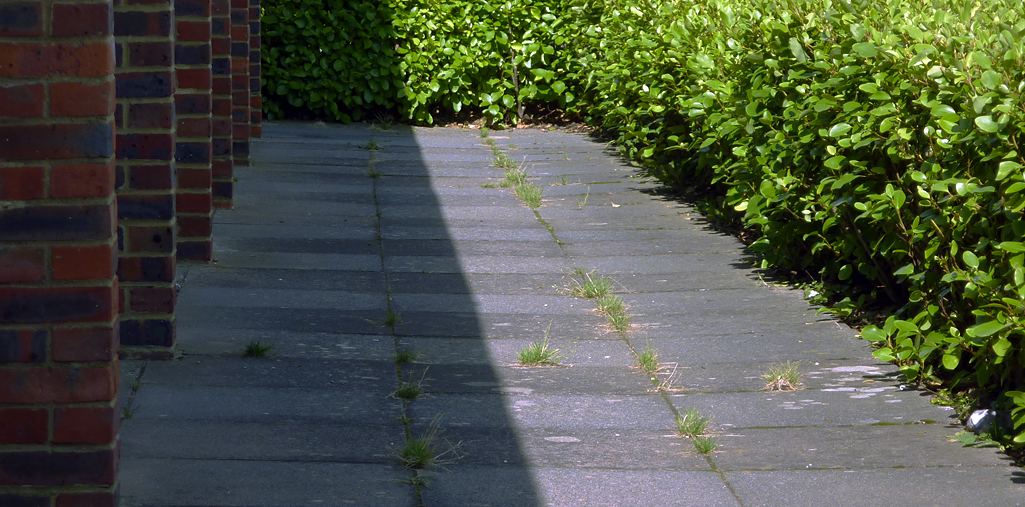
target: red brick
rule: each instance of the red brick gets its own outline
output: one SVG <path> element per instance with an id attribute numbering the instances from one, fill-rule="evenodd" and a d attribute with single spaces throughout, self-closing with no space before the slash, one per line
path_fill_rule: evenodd
<path id="1" fill-rule="evenodd" d="M 231 8 L 231 4 L 230 0 L 212 0 L 211 11 L 214 16 L 229 16 Z"/>
<path id="2" fill-rule="evenodd" d="M 147 190 L 170 189 L 173 187 L 174 177 L 174 171 L 172 165 L 146 165 L 130 167 L 128 179 L 130 188 L 136 190 Z"/>
<path id="3" fill-rule="evenodd" d="M 47 358 L 47 340 L 48 334 L 45 329 L 23 329 L 21 330 L 0 330 L 0 363 L 36 363 L 45 362 Z"/>
<path id="4" fill-rule="evenodd" d="M 119 449 L 115 447 L 109 450 L 80 452 L 73 451 L 57 452 L 38 451 L 18 452 L 11 452 L 0 454 L 0 485 L 29 485 L 52 486 L 83 485 L 113 485 L 117 474 Z"/>
<path id="5" fill-rule="evenodd" d="M 177 40 L 180 42 L 208 42 L 211 38 L 211 26 L 209 21 L 188 21 L 180 20 L 177 24 Z"/>
<path id="6" fill-rule="evenodd" d="M 211 170 L 207 168 L 178 168 L 178 185 L 179 189 L 210 189 L 212 175 Z"/>
<path id="7" fill-rule="evenodd" d="M 209 117 L 203 118 L 178 118 L 177 134 L 179 138 L 207 138 L 211 136 L 211 121 Z"/>
<path id="8" fill-rule="evenodd" d="M 227 98 L 218 98 L 213 100 L 213 106 L 212 113 L 214 116 L 229 117 L 231 116 L 232 106 L 232 101 Z M 226 94 L 230 96 L 230 93 Z"/>
<path id="9" fill-rule="evenodd" d="M 51 355 L 54 361 L 61 362 L 77 362 L 110 361 L 116 359 L 117 347 L 117 337 L 116 328 L 104 327 L 86 327 L 84 328 L 55 328 L 52 333 Z"/>
<path id="10" fill-rule="evenodd" d="M 38 367 L 11 369 L 0 369 L 0 403 L 68 403 L 109 401 L 114 399 L 117 389 L 113 366 L 105 367 L 72 368 Z"/>
<path id="11" fill-rule="evenodd" d="M 97 85 L 75 82 L 52 83 L 51 88 L 51 114 L 55 116 L 70 116 L 74 117 L 91 116 L 106 116 L 114 113 L 116 103 L 114 95 L 115 89 L 113 81 Z"/>
<path id="12" fill-rule="evenodd" d="M 178 230 L 179 237 L 207 237 L 211 236 L 212 230 L 212 218 L 209 216 L 185 216 L 177 218 Z"/>
<path id="13" fill-rule="evenodd" d="M 81 37 L 104 36 L 111 34 L 113 18 L 108 3 L 95 3 L 91 4 L 53 4 L 53 19 L 52 36 L 57 37 Z"/>
<path id="14" fill-rule="evenodd" d="M 32 160 L 82 158 L 109 158 L 113 152 L 113 123 L 104 121 L 91 123 L 69 124 L 0 125 L 0 156 L 9 160 Z"/>
<path id="15" fill-rule="evenodd" d="M 111 321 L 116 315 L 116 306 L 113 299 L 114 293 L 110 287 L 69 287 L 19 288 L 0 286 L 0 323 L 23 323 L 28 324 L 66 322 Z"/>
<path id="16" fill-rule="evenodd" d="M 174 119 L 175 113 L 173 104 L 169 102 L 154 103 L 128 104 L 128 110 L 126 127 L 133 128 L 171 129 L 174 124 Z"/>
<path id="17" fill-rule="evenodd" d="M 42 117 L 44 108 L 44 89 L 41 84 L 33 83 L 32 84 L 16 85 L 8 84 L 0 85 L 0 117 L 11 118 L 23 118 Z"/>
<path id="18" fill-rule="evenodd" d="M 212 198 L 210 193 L 178 193 L 176 196 L 176 208 L 179 213 L 209 213 L 212 205 Z"/>
<path id="19" fill-rule="evenodd" d="M 113 407 L 94 408 L 90 407 L 57 407 L 54 411 L 54 427 L 53 442 L 57 444 L 107 444 L 114 441 L 119 427 L 120 417 Z"/>
<path id="20" fill-rule="evenodd" d="M 133 252 L 146 252 L 169 253 L 173 252 L 174 242 L 174 236 L 173 232 L 169 227 L 155 226 L 125 226 L 126 231 L 125 236 L 126 250 Z"/>
<path id="21" fill-rule="evenodd" d="M 233 58 L 231 62 L 232 79 L 233 89 L 239 89 L 240 84 L 248 88 L 249 80 L 249 60 L 245 58 Z"/>
<path id="22" fill-rule="evenodd" d="M 62 493 L 58 494 L 56 502 L 56 507 L 117 507 L 117 497 L 115 493 L 111 492 L 91 492 L 89 493 Z"/>
<path id="23" fill-rule="evenodd" d="M 188 69 L 178 68 L 176 71 L 178 82 L 178 89 L 210 90 L 212 85 L 212 77 L 210 67 L 195 69 Z"/>
<path id="24" fill-rule="evenodd" d="M 87 280 L 112 278 L 115 273 L 115 255 L 110 245 L 76 247 L 60 246 L 52 246 L 52 275 L 54 280 Z"/>
<path id="25" fill-rule="evenodd" d="M 0 167 L 0 200 L 25 200 L 40 199 L 45 197 L 45 169 L 41 167 Z M 0 151 L 0 158 L 4 153 Z"/>
<path id="26" fill-rule="evenodd" d="M 45 281 L 46 277 L 46 270 L 45 253 L 43 249 L 18 248 L 0 248 L 0 283 L 16 283 Z"/>
<path id="27" fill-rule="evenodd" d="M 13 444 L 41 444 L 46 443 L 48 436 L 48 413 L 47 409 L 0 408 L 0 444 L 6 445 Z"/>
<path id="28" fill-rule="evenodd" d="M 249 4 L 249 0 L 231 0 L 231 7 L 233 10 L 240 9 L 244 9 L 248 12 Z"/>
<path id="29" fill-rule="evenodd" d="M 61 76 L 100 77 L 112 74 L 114 70 L 114 46 L 106 42 L 78 43 L 71 42 L 63 43 L 14 43 L 2 42 L 0 48 L 0 77 L 38 77 Z"/>
<path id="30" fill-rule="evenodd" d="M 56 165 L 51 169 L 50 196 L 54 198 L 103 197 L 113 194 L 115 179 L 114 162 L 106 164 Z"/>
<path id="31" fill-rule="evenodd" d="M 262 137 L 262 126 L 257 125 L 253 125 L 251 131 L 251 137 L 253 138 L 257 138 L 257 139 Z"/>
<path id="32" fill-rule="evenodd" d="M 0 4 L 0 36 L 29 37 L 44 35 L 44 23 L 42 9 L 42 2 L 19 2 Z"/>
<path id="33" fill-rule="evenodd" d="M 212 169 L 212 178 L 216 180 L 225 180 L 233 178 L 233 162 L 230 160 L 214 160 L 211 165 Z"/>
<path id="34" fill-rule="evenodd" d="M 173 64 L 174 44 L 170 41 L 163 41 L 159 42 L 137 42 L 127 44 L 127 48 L 128 56 L 127 61 L 129 66 L 136 67 L 149 67 L 158 66 L 165 67 Z"/>
<path id="35" fill-rule="evenodd" d="M 132 311 L 145 313 L 174 313 L 176 298 L 176 289 L 172 287 L 154 287 L 152 288 L 131 288 L 129 292 L 130 294 L 130 308 Z"/>

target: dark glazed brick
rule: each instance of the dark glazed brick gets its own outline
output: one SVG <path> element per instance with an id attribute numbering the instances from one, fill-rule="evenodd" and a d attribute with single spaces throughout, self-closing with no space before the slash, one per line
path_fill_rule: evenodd
<path id="1" fill-rule="evenodd" d="M 111 224 L 111 207 L 104 205 L 97 206 L 75 206 L 33 207 L 0 211 L 0 241 L 59 241 L 102 240 L 110 237 L 112 233 Z"/>
<path id="2" fill-rule="evenodd" d="M 212 185 L 212 195 L 217 198 L 232 199 L 233 195 L 233 183 L 229 181 L 228 182 L 220 181 L 215 181 Z"/>
<path id="3" fill-rule="evenodd" d="M 166 320 L 122 320 L 120 327 L 120 337 L 122 346 L 169 346 L 173 345 L 174 332 L 174 326 L 173 322 Z"/>
<path id="4" fill-rule="evenodd" d="M 7 4 L 0 4 L 0 36 L 6 35 L 19 36 L 37 36 L 43 34 L 42 15 L 42 2 L 18 2 Z"/>
<path id="5" fill-rule="evenodd" d="M 119 160 L 170 160 L 173 152 L 173 136 L 169 134 L 124 134 L 117 136 L 117 156 Z"/>
<path id="6" fill-rule="evenodd" d="M 171 33 L 171 14 L 167 12 L 114 12 L 114 34 L 119 37 L 124 36 L 169 36 Z"/>
<path id="7" fill-rule="evenodd" d="M 175 63 L 179 65 L 202 65 L 211 63 L 211 57 L 209 47 L 193 46 L 184 46 L 178 45 L 175 49 Z"/>
<path id="8" fill-rule="evenodd" d="M 118 218 L 125 220 L 171 220 L 174 215 L 174 200 L 172 195 L 119 195 L 118 200 Z"/>
<path id="9" fill-rule="evenodd" d="M 26 125 L 10 125 L 0 126 L 0 152 L 6 160 L 29 160 L 87 158 L 109 158 L 113 153 L 113 124 L 105 123 Z"/>
<path id="10" fill-rule="evenodd" d="M 214 138 L 212 141 L 212 154 L 216 157 L 224 157 L 232 155 L 232 148 L 230 138 Z"/>
<path id="11" fill-rule="evenodd" d="M 117 449 L 110 450 L 86 452 L 14 452 L 0 454 L 0 484 L 9 485 L 48 485 L 52 486 L 77 485 L 113 485 L 117 467 Z"/>
<path id="12" fill-rule="evenodd" d="M 210 241 L 184 241 L 178 243 L 177 252 L 177 257 L 179 261 L 191 260 L 200 261 L 209 261 L 212 257 L 212 245 Z"/>
<path id="13" fill-rule="evenodd" d="M 218 58 L 213 60 L 211 64 L 211 68 L 212 74 L 225 76 L 231 74 L 230 63 L 230 59 L 224 58 Z"/>
<path id="14" fill-rule="evenodd" d="M 228 35 L 228 23 L 225 23 L 224 19 L 220 18 L 216 18 L 211 20 L 211 27 L 212 35 Z"/>
<path id="15" fill-rule="evenodd" d="M 204 163 L 210 161 L 210 151 L 208 147 L 205 143 L 178 143 L 176 149 L 176 161 L 182 163 Z"/>
<path id="16" fill-rule="evenodd" d="M 50 507 L 50 501 L 49 497 L 32 496 L 28 494 L 23 495 L 15 494 L 0 494 L 0 505 L 7 507 Z"/>
<path id="17" fill-rule="evenodd" d="M 211 109 L 211 99 L 209 95 L 177 95 L 175 102 L 175 109 L 178 115 L 190 115 L 195 114 L 200 115 L 209 113 Z"/>
<path id="18" fill-rule="evenodd" d="M 231 46 L 231 56 L 241 58 L 247 58 L 249 54 L 249 42 L 233 42 Z"/>
<path id="19" fill-rule="evenodd" d="M 100 321 L 109 320 L 112 308 L 110 288 L 91 288 L 23 289 L 0 289 L 0 323 L 34 323 L 90 321 Z"/>
<path id="20" fill-rule="evenodd" d="M 46 360 L 47 340 L 47 335 L 45 331 L 39 330 L 34 333 L 30 331 L 24 331 L 2 330 L 0 334 L 0 363 L 29 362 L 42 362 Z"/>
<path id="21" fill-rule="evenodd" d="M 116 95 L 118 99 L 133 98 L 158 98 L 172 96 L 172 81 L 171 74 L 163 72 L 158 73 L 148 72 L 141 73 L 125 73 L 116 75 Z"/>
<path id="22" fill-rule="evenodd" d="M 183 0 L 176 0 L 174 3 L 175 15 L 176 17 L 185 16 L 204 16 L 209 15 L 208 2 Z"/>

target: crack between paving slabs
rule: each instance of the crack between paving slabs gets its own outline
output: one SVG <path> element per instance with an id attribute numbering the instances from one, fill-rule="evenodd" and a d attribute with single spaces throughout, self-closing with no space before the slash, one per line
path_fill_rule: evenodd
<path id="1" fill-rule="evenodd" d="M 399 349 L 399 339 L 395 331 L 395 325 L 398 319 L 393 310 L 390 283 L 385 261 L 382 233 L 381 209 L 378 198 L 378 180 L 383 176 L 374 169 L 378 160 L 375 156 L 377 149 L 370 149 L 367 174 L 371 179 L 371 188 L 376 220 L 375 227 L 377 231 L 376 238 L 384 282 L 386 302 L 386 316 L 383 323 L 389 328 L 393 339 L 393 348 L 397 358 Z M 411 475 L 409 482 L 414 488 L 416 503 L 419 507 L 423 507 L 422 490 L 422 482 L 425 478 L 414 468 L 410 468 Z M 408 405 L 411 400 L 397 399 L 401 404 L 401 419 L 407 444 L 413 437 L 411 428 L 412 422 L 408 415 Z M 403 370 L 401 362 L 396 360 L 395 364 L 397 384 L 400 388 L 403 384 Z M 368 143 L 369 146 L 378 146 L 374 144 Z M 396 453 L 401 452 L 395 449 Z"/>
<path id="2" fill-rule="evenodd" d="M 559 239 L 553 226 L 541 216 L 537 209 L 531 209 L 537 221 L 544 226 L 558 246 L 570 269 L 573 269 L 574 265 L 572 257 L 568 255 L 565 249 L 565 243 Z M 723 471 L 719 469 L 712 457 L 707 452 L 702 455 L 711 468 L 718 476 L 738 504 L 742 507 L 744 507 L 744 503 L 726 477 Z M 680 417 L 681 415 L 679 411 L 672 402 L 666 392 L 660 390 L 658 393 L 674 417 Z M 625 331 L 613 328 L 632 353 L 638 358 L 641 356 L 627 336 Z M 647 375 L 642 368 L 641 372 Z"/>

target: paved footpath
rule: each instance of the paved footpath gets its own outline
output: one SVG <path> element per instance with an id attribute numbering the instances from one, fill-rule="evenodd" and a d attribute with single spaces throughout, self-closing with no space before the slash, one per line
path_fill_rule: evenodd
<path id="1" fill-rule="evenodd" d="M 925 392 L 902 389 L 892 366 L 876 362 L 856 332 L 811 308 L 799 292 L 761 281 L 736 239 L 711 231 L 694 210 L 662 194 L 604 146 L 581 134 L 531 129 L 491 132 L 489 137 L 543 188 L 544 204 L 534 213 L 508 189 L 481 187 L 502 177 L 476 129 L 312 125 L 289 123 L 266 126 L 264 139 L 253 143 L 252 167 L 238 170 L 234 210 L 216 213 L 214 264 L 182 267 L 178 332 L 182 359 L 122 363 L 123 402 L 132 416 L 122 422 L 121 504 L 132 507 L 451 506 L 1004 506 L 1025 504 L 1025 474 L 992 449 L 964 448 L 947 440 L 959 429 L 951 411 L 931 404 Z M 611 332 L 591 301 L 568 294 L 576 268 L 611 278 L 633 321 L 628 333 Z M 708 416 L 719 447 L 705 456 L 675 430 L 674 417 L 689 408 Z M 799 361 L 805 389 L 786 393 L 763 391 L 762 373 L 787 360 Z M 409 440 L 433 435 L 439 457 L 432 467 L 415 471 L 399 465 L 397 455 Z M 561 367 L 518 367 L 516 352 L 546 336 L 565 356 Z M 638 368 L 635 354 L 649 348 L 659 353 L 661 391 Z M 253 340 L 275 347 L 269 358 L 244 357 L 243 348 Z M 410 402 L 392 395 L 401 384 L 422 384 L 422 393 Z M 396 364 L 399 350 L 420 352 L 415 363 Z"/>

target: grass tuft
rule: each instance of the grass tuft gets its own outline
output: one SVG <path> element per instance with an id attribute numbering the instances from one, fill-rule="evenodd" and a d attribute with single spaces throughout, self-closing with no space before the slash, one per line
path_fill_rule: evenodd
<path id="1" fill-rule="evenodd" d="M 400 349 L 395 352 L 394 358 L 394 362 L 399 363 L 410 363 L 415 362 L 418 358 L 421 352 L 405 349 Z"/>
<path id="2" fill-rule="evenodd" d="M 638 354 L 638 361 L 641 369 L 648 375 L 653 375 L 659 370 L 658 352 L 649 347 Z"/>
<path id="3" fill-rule="evenodd" d="M 551 324 L 545 329 L 542 341 L 532 343 L 518 353 L 518 358 L 521 364 L 528 366 L 557 366 L 564 357 L 560 350 L 552 347 L 549 340 L 549 336 Z"/>
<path id="4" fill-rule="evenodd" d="M 626 311 L 625 305 L 618 296 L 608 294 L 603 297 L 597 299 L 598 308 L 605 314 L 610 325 L 618 331 L 626 331 L 630 326 L 630 318 Z"/>
<path id="5" fill-rule="evenodd" d="M 394 326 L 401 322 L 400 316 L 392 310 L 388 310 L 382 322 L 382 326 L 386 327 L 390 327 L 394 329 Z"/>
<path id="6" fill-rule="evenodd" d="M 799 368 L 801 362 L 797 361 L 788 361 L 785 363 L 771 367 L 768 373 L 762 375 L 762 378 L 766 383 L 763 389 L 771 391 L 793 391 L 802 390 L 804 387 L 801 381 L 801 376 Z"/>
<path id="7" fill-rule="evenodd" d="M 436 466 L 452 463 L 460 458 L 458 450 L 461 445 L 461 442 L 454 445 L 440 438 L 440 431 L 436 420 L 424 433 L 416 437 L 408 436 L 404 446 L 397 453 L 400 463 L 407 468 L 414 469 L 424 469 Z"/>
<path id="8" fill-rule="evenodd" d="M 534 209 L 541 207 L 542 197 L 542 189 L 532 183 L 524 183 L 516 186 L 514 190 L 516 194 L 529 208 Z"/>
<path id="9" fill-rule="evenodd" d="M 675 420 L 678 432 L 680 435 L 693 438 L 704 434 L 707 428 L 708 418 L 700 414 L 696 409 L 690 408 L 684 410 L 682 415 L 678 415 Z"/>
<path id="10" fill-rule="evenodd" d="M 585 279 L 583 283 L 573 281 L 574 286 L 570 290 L 571 295 L 578 297 L 591 299 L 602 298 L 606 296 L 610 293 L 612 286 L 612 280 L 604 277 L 591 277 L 589 273 L 581 273 Z"/>
<path id="11" fill-rule="evenodd" d="M 700 454 L 708 454 L 715 450 L 718 444 L 718 440 L 716 438 L 708 436 L 703 436 L 701 437 L 695 437 L 693 440 L 695 447 Z"/>
<path id="12" fill-rule="evenodd" d="M 243 351 L 244 357 L 259 358 L 264 358 L 270 356 L 274 349 L 274 345 L 270 344 L 264 344 L 255 339 L 248 342 L 245 346 Z"/>

